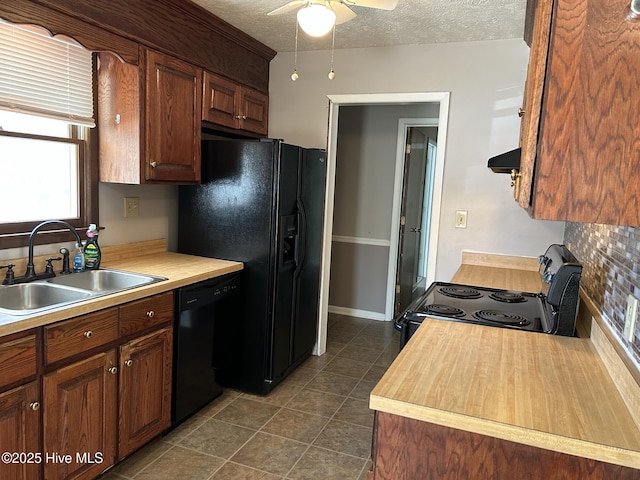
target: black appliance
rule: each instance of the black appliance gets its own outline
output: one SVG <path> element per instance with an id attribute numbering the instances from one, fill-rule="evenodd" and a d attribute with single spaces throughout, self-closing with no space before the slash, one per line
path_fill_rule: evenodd
<path id="1" fill-rule="evenodd" d="M 223 392 L 216 380 L 217 372 L 220 362 L 215 355 L 217 351 L 216 345 L 225 341 L 227 327 L 236 317 L 239 306 L 240 282 L 240 273 L 233 273 L 207 280 L 178 289 L 176 297 L 176 316 L 174 332 L 174 366 L 172 404 L 172 426 L 177 425 Z"/>
<path id="2" fill-rule="evenodd" d="M 568 249 L 563 245 L 554 244 L 549 247 L 544 255 L 539 256 L 539 273 L 545 285 L 544 292 L 532 293 L 440 282 L 434 282 L 423 295 L 411 304 L 408 308 L 395 322 L 396 328 L 401 332 L 400 346 L 401 350 L 426 317 L 442 320 L 456 321 L 488 326 L 499 327 L 567 336 L 573 336 L 575 332 L 575 325 L 579 301 L 579 285 L 582 267 Z"/>
<path id="3" fill-rule="evenodd" d="M 223 385 L 259 394 L 266 394 L 311 354 L 316 339 L 326 167 L 324 150 L 302 148 L 271 139 L 253 140 L 227 140 L 203 140 L 202 145 L 202 184 L 198 186 L 184 186 L 179 188 L 178 252 L 244 262 L 241 306 L 228 328 L 225 337 L 216 354 L 224 365 L 217 372 L 217 379 Z"/>
<path id="4" fill-rule="evenodd" d="M 513 170 L 519 170 L 521 162 L 521 148 L 518 148 L 496 156 L 489 159 L 488 166 L 494 173 L 504 173 L 511 174 Z"/>

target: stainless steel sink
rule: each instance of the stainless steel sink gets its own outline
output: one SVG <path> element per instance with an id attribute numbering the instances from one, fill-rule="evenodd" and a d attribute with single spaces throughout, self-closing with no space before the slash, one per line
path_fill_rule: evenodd
<path id="1" fill-rule="evenodd" d="M 47 280 L 47 282 L 56 285 L 63 285 L 86 290 L 93 292 L 107 292 L 112 293 L 130 289 L 158 282 L 166 279 L 165 278 L 115 270 L 107 269 L 89 270 L 80 273 L 71 274 L 57 277 Z"/>
<path id="2" fill-rule="evenodd" d="M 0 287 L 0 312 L 12 315 L 25 315 L 35 313 L 49 308 L 61 306 L 87 299 L 93 296 L 91 292 L 43 283 L 37 283 L 37 282 Z"/>
<path id="3" fill-rule="evenodd" d="M 46 310 L 65 306 L 80 301 L 111 294 L 146 285 L 166 280 L 167 278 L 109 269 L 102 269 L 70 274 L 33 282 L 6 286 L 0 286 L 0 314 L 16 315 L 21 316 L 33 314 Z"/>

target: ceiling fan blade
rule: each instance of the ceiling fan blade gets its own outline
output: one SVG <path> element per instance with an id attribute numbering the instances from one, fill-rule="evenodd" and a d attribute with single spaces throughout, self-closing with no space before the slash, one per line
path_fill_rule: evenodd
<path id="1" fill-rule="evenodd" d="M 331 2 L 330 4 L 336 15 L 336 24 L 341 24 L 351 20 L 356 17 L 356 13 L 354 12 L 348 7 L 345 4 L 337 2 Z"/>
<path id="2" fill-rule="evenodd" d="M 267 15 L 278 15 L 290 12 L 297 9 L 307 3 L 306 0 L 294 0 L 285 5 L 274 10 L 268 13 Z"/>
<path id="3" fill-rule="evenodd" d="M 343 3 L 352 6 L 364 7 L 380 9 L 387 10 L 394 10 L 398 3 L 398 0 L 343 0 Z"/>

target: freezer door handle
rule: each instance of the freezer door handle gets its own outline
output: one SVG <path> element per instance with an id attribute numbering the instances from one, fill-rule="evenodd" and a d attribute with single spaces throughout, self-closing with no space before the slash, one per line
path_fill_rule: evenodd
<path id="1" fill-rule="evenodd" d="M 299 215 L 298 229 L 296 255 L 296 269 L 293 276 L 298 277 L 304 264 L 306 253 L 306 243 L 307 217 L 304 205 L 298 197 L 297 204 Z"/>

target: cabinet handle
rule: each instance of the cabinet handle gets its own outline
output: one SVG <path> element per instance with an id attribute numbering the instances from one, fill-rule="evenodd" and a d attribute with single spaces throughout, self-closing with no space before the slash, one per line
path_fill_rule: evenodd
<path id="1" fill-rule="evenodd" d="M 130 367 L 132 364 L 133 363 L 131 359 L 129 359 L 124 362 L 125 366 Z"/>
<path id="2" fill-rule="evenodd" d="M 152 310 L 147 312 L 146 311 L 146 316 L 150 318 L 153 318 L 155 316 L 155 312 Z"/>
<path id="3" fill-rule="evenodd" d="M 242 120 L 246 120 L 247 118 L 247 116 L 246 115 L 242 115 Z"/>
<path id="4" fill-rule="evenodd" d="M 40 403 L 36 401 L 29 403 L 29 408 L 34 411 L 35 411 L 39 410 L 40 406 Z"/>
<path id="5" fill-rule="evenodd" d="M 117 367 L 113 366 L 109 368 L 108 371 L 110 374 L 114 375 L 116 374 L 118 370 Z"/>
<path id="6" fill-rule="evenodd" d="M 518 115 L 520 118 L 524 117 L 525 113 L 526 113 L 524 109 L 521 106 L 518 110 Z"/>
<path id="7" fill-rule="evenodd" d="M 91 338 L 93 336 L 93 332 L 90 330 L 85 332 L 84 331 L 83 336 L 86 338 Z"/>
<path id="8" fill-rule="evenodd" d="M 240 115 L 236 115 L 235 118 L 235 119 L 240 120 L 241 118 L 241 116 Z"/>
<path id="9" fill-rule="evenodd" d="M 157 164 L 154 160 L 153 162 L 150 162 L 151 169 L 152 168 L 156 168 Z"/>

